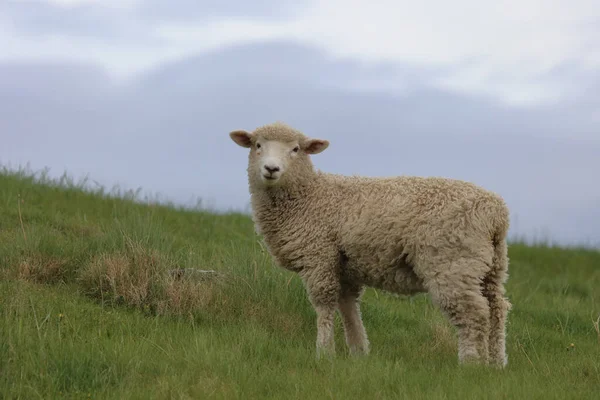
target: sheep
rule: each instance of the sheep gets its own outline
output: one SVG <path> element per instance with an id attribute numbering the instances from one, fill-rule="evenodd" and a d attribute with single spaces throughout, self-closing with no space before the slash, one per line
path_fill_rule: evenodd
<path id="1" fill-rule="evenodd" d="M 249 149 L 247 173 L 253 221 L 268 251 L 278 266 L 294 272 L 300 276 L 316 315 L 317 328 L 316 347 L 317 358 L 335 355 L 334 324 L 336 309 L 341 315 L 347 348 L 352 356 L 368 355 L 370 345 L 361 315 L 361 298 L 366 286 L 398 294 L 428 293 L 433 302 L 458 330 L 458 364 L 506 366 L 505 327 L 511 304 L 505 294 L 505 284 L 508 277 L 507 234 L 509 226 L 509 211 L 503 199 L 497 194 L 465 181 L 438 177 L 399 176 L 382 178 L 333 174 L 320 171 L 313 166 L 311 156 L 322 152 L 330 145 L 328 140 L 311 138 L 281 121 L 257 128 L 252 132 L 237 130 L 230 132 L 230 137 L 237 145 Z"/>

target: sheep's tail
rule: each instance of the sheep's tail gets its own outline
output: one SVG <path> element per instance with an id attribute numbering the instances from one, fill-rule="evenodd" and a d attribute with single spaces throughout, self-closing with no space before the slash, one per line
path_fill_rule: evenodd
<path id="1" fill-rule="evenodd" d="M 498 286 L 495 291 L 502 291 L 498 294 L 504 295 L 504 289 L 503 287 L 508 278 L 508 266 L 509 262 L 508 255 L 508 245 L 505 237 L 495 237 L 493 242 L 494 250 L 492 261 L 492 267 L 486 280 L 495 286 Z"/>

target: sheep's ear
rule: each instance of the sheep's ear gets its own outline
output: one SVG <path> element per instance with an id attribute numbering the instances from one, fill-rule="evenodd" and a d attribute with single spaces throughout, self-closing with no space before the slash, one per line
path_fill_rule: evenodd
<path id="1" fill-rule="evenodd" d="M 244 130 L 237 130 L 230 132 L 230 136 L 233 141 L 237 144 L 242 147 L 248 148 L 251 147 L 251 139 L 252 135 L 248 132 Z"/>
<path id="2" fill-rule="evenodd" d="M 326 149 L 329 145 L 329 141 L 325 140 L 317 139 L 309 139 L 304 145 L 304 151 L 308 154 L 316 154 L 320 153 Z"/>

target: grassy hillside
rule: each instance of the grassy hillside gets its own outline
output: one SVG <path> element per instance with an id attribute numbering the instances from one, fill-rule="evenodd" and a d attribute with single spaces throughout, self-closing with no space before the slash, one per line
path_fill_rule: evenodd
<path id="1" fill-rule="evenodd" d="M 192 398 L 408 398 L 412 399 L 553 398 L 597 398 L 600 381 L 600 252 L 510 245 L 511 264 L 508 293 L 514 305 L 508 328 L 509 367 L 502 371 L 457 366 L 455 333 L 425 295 L 405 299 L 369 289 L 364 299 L 363 313 L 373 352 L 367 359 L 347 358 L 339 318 L 336 326 L 337 358 L 332 361 L 314 359 L 315 316 L 297 276 L 274 266 L 260 244 L 249 218 L 242 215 L 217 215 L 162 206 L 144 205 L 98 193 L 90 194 L 69 183 L 36 182 L 31 177 L 6 173 L 0 174 L 0 392 L 3 398 L 111 398 L 115 399 Z M 168 272 L 182 268 L 215 270 L 218 274 L 174 276 Z"/>

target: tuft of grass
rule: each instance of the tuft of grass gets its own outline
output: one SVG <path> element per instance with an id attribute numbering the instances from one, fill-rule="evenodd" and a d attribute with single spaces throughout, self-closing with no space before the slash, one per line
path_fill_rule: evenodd
<path id="1" fill-rule="evenodd" d="M 177 276 L 169 272 L 178 270 L 175 261 L 153 249 L 148 249 L 127 237 L 125 251 L 114 253 L 101 253 L 91 259 L 79 272 L 79 281 L 87 294 L 103 301 L 113 304 L 123 304 L 159 315 L 171 314 L 176 315 L 189 315 L 198 310 L 206 308 L 213 300 L 220 281 L 213 277 L 200 281 L 189 275 Z"/>
<path id="2" fill-rule="evenodd" d="M 404 297 L 368 289 L 363 300 L 362 313 L 373 351 L 369 357 L 354 359 L 347 354 L 340 318 L 335 319 L 337 356 L 331 360 L 315 360 L 316 319 L 299 277 L 275 266 L 254 231 L 250 217 L 236 213 L 220 214 L 140 201 L 138 192 L 109 191 L 84 181 L 4 171 L 0 173 L 0 392 L 3 398 L 140 398 L 426 398 L 430 399 L 511 398 L 595 398 L 600 382 L 600 297 L 600 252 L 582 248 L 571 249 L 511 242 L 509 249 L 510 275 L 507 291 L 513 305 L 507 329 L 508 368 L 502 370 L 457 366 L 456 332 L 427 296 Z"/>
<path id="3" fill-rule="evenodd" d="M 52 284 L 61 281 L 63 277 L 65 261 L 49 257 L 43 257 L 39 255 L 25 257 L 18 265 L 17 272 L 19 278 L 28 280 L 39 283 L 47 283 Z"/>

